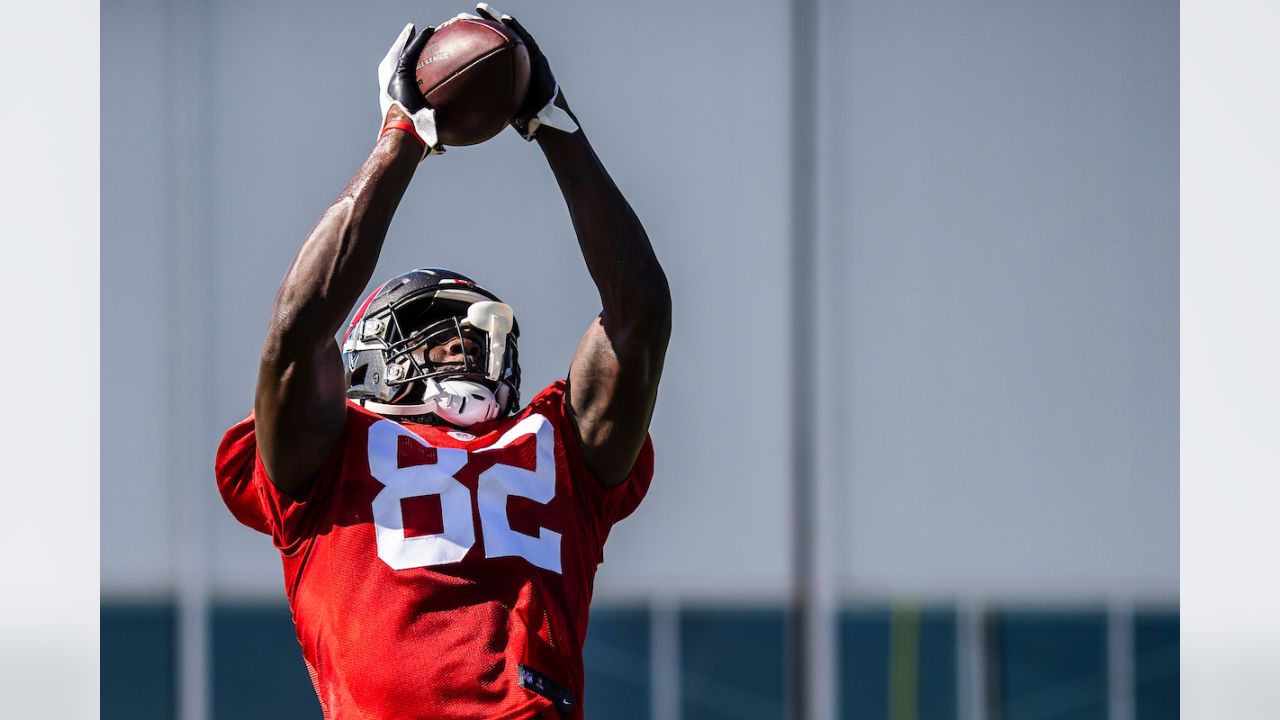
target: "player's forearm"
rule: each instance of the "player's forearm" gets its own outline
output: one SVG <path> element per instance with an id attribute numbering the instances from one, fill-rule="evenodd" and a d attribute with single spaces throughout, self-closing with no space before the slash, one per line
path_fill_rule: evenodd
<path id="1" fill-rule="evenodd" d="M 590 274 L 598 289 L 606 316 L 632 324 L 669 325 L 670 295 L 666 277 L 641 222 L 604 167 L 581 131 L 571 134 L 550 130 L 538 134 L 537 138 L 556 178 L 568 207 L 581 250 Z"/>
<path id="2" fill-rule="evenodd" d="M 269 331 L 268 345 L 287 355 L 293 352 L 308 352 L 317 345 L 329 343 L 372 275 L 391 219 L 412 177 L 421 156 L 421 145 L 403 132 L 392 131 L 382 137 L 369 157 L 339 196 L 321 217 L 303 244 L 286 274 L 278 294 Z"/>

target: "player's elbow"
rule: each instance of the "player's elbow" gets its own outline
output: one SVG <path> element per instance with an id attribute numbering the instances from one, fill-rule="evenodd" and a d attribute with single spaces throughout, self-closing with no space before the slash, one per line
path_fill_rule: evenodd
<path id="1" fill-rule="evenodd" d="M 672 315 L 672 299 L 666 275 L 659 270 L 638 284 L 632 297 L 625 307 L 628 323 L 648 335 L 665 338 L 670 336 Z"/>
<path id="2" fill-rule="evenodd" d="M 623 323 L 629 336 L 647 345 L 658 345 L 665 348 L 672 329 L 672 304 L 670 292 L 664 276 L 659 283 L 653 284 L 626 305 L 623 311 Z"/>
<path id="3" fill-rule="evenodd" d="M 640 376 L 656 378 L 660 372 L 672 330 L 672 311 L 669 293 L 663 292 L 652 297 L 634 301 L 613 312 L 607 311 L 602 314 L 601 321 L 618 359 L 640 370 Z"/>

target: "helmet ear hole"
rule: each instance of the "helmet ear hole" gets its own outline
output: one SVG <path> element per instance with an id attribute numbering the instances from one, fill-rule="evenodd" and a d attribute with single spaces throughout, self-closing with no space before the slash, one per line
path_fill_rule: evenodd
<path id="1" fill-rule="evenodd" d="M 348 384 L 350 386 L 356 386 L 365 384 L 368 367 L 367 365 L 359 365 L 351 374 Z"/>

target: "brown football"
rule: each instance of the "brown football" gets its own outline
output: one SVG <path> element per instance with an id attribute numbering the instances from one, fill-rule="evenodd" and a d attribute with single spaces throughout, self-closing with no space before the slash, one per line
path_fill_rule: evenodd
<path id="1" fill-rule="evenodd" d="M 510 123 L 525 98 L 528 89 L 530 69 L 528 52 L 520 38 L 500 23 L 484 19 L 456 18 L 441 25 L 427 42 L 416 65 L 416 79 L 419 88 L 435 112 L 439 140 L 445 145 L 462 146 L 478 144 L 494 136 Z"/>

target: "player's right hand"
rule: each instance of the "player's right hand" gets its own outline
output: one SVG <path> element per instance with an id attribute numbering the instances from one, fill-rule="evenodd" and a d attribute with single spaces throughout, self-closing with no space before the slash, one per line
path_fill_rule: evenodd
<path id="1" fill-rule="evenodd" d="M 425 44 L 434 32 L 436 28 L 429 26 L 416 33 L 414 23 L 408 23 L 393 43 L 378 68 L 382 125 L 381 131 L 385 131 L 391 109 L 396 106 L 411 120 L 416 137 L 423 143 L 423 157 L 444 152 L 444 147 L 439 143 L 434 112 L 418 88 L 415 73 L 417 61 Z"/>

